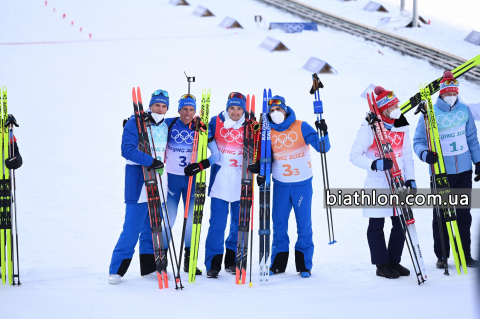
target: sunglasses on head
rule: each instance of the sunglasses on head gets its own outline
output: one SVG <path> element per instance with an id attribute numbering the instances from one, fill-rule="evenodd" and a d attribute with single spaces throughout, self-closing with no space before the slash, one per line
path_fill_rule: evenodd
<path id="1" fill-rule="evenodd" d="M 196 100 L 195 96 L 191 95 L 193 94 L 183 94 L 180 98 L 180 100 L 186 99 L 188 98 L 192 98 L 195 102 Z"/>
<path id="2" fill-rule="evenodd" d="M 272 99 L 268 101 L 268 104 L 269 106 L 274 105 L 280 105 L 284 103 L 280 100 L 276 99 Z"/>
<path id="3" fill-rule="evenodd" d="M 156 90 L 153 94 L 152 92 L 152 96 L 157 96 L 161 95 L 167 98 L 169 98 L 168 92 L 164 90 Z"/>
<path id="4" fill-rule="evenodd" d="M 242 99 L 246 101 L 246 99 L 245 95 L 242 94 L 237 92 L 233 92 L 228 95 L 228 99 L 234 98 L 238 98 Z"/>
<path id="5" fill-rule="evenodd" d="M 444 81 L 444 84 L 447 85 L 453 85 L 451 84 L 457 85 L 459 84 L 458 80 L 452 79 L 454 80 L 448 80 Z"/>

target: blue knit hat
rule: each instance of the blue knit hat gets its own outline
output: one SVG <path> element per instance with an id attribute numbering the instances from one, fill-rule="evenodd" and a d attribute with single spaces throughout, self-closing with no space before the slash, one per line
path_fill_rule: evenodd
<path id="1" fill-rule="evenodd" d="M 169 98 L 162 95 L 152 95 L 149 106 L 156 103 L 162 103 L 167 105 L 167 111 L 169 107 Z"/>
<path id="2" fill-rule="evenodd" d="M 246 113 L 246 102 L 244 99 L 240 98 L 238 98 L 234 97 L 227 100 L 226 107 L 227 112 L 228 112 L 228 108 L 233 105 L 240 106 Z"/>
<path id="3" fill-rule="evenodd" d="M 178 112 L 179 111 L 185 106 L 188 105 L 195 107 L 194 108 L 196 112 L 196 104 L 195 100 L 189 97 L 188 98 L 179 100 Z"/>
<path id="4" fill-rule="evenodd" d="M 273 100 L 279 100 L 283 102 L 279 105 L 275 104 L 269 106 L 269 111 L 270 113 L 270 109 L 274 106 L 278 106 L 282 108 L 285 112 L 288 112 L 288 106 L 286 106 L 285 101 L 285 99 L 281 96 L 276 95 L 269 99 L 268 100 L 268 101 Z"/>

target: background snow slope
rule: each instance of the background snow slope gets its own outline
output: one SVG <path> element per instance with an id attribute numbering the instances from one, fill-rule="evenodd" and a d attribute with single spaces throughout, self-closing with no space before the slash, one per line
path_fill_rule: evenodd
<path id="1" fill-rule="evenodd" d="M 310 73 L 301 67 L 312 56 L 328 61 L 339 73 L 320 76 L 326 88 L 321 92 L 332 145 L 328 155 L 331 187 L 362 187 L 365 173 L 349 163 L 348 156 L 356 132 L 367 110 L 367 102 L 359 96 L 371 82 L 393 90 L 404 101 L 418 91 L 418 84 L 436 79 L 443 71 L 427 63 L 338 31 L 320 27 L 318 32 L 288 34 L 255 26 L 253 15 L 260 14 L 270 21 L 302 21 L 296 17 L 255 1 L 241 0 L 190 0 L 190 7 L 174 7 L 165 0 L 123 1 L 80 1 L 51 0 L 46 7 L 43 1 L 6 1 L 0 14 L 0 84 L 8 87 L 10 113 L 14 113 L 21 126 L 16 131 L 25 165 L 17 172 L 22 287 L 16 289 L 3 285 L 1 297 L 5 315 L 79 318 L 108 316 L 113 317 L 141 316 L 160 312 L 162 316 L 190 317 L 199 312 L 202 316 L 239 318 L 246 315 L 280 317 L 323 315 L 330 318 L 361 317 L 390 317 L 452 315 L 473 319 L 475 270 L 470 268 L 468 275 L 446 277 L 434 267 L 436 259 L 432 251 L 431 210 L 416 210 L 417 226 L 429 277 L 427 285 L 418 287 L 413 277 L 387 280 L 375 276 L 365 235 L 368 221 L 361 217 L 361 210 L 334 209 L 336 244 L 329 247 L 325 216 L 320 194 L 322 189 L 319 156 L 312 153 L 315 169 L 314 188 L 316 201 L 313 210 L 315 252 L 312 279 L 304 280 L 296 274 L 292 255 L 286 274 L 272 277 L 270 287 L 261 287 L 255 275 L 258 268 L 254 265 L 254 287 L 236 286 L 232 276 L 222 271 L 217 281 L 198 276 L 196 284 L 190 284 L 183 273 L 185 291 L 158 290 L 155 276 L 140 277 L 136 255 L 120 286 L 109 286 L 106 281 L 111 254 L 122 227 L 124 214 L 123 185 L 125 160 L 120 156 L 122 120 L 132 114 L 131 87 L 140 85 L 146 102 L 150 93 L 159 88 L 167 89 L 173 98 L 168 116 L 176 116 L 175 101 L 187 88 L 183 71 L 197 79 L 191 90 L 198 98 L 203 88 L 212 88 L 211 117 L 225 109 L 226 95 L 232 91 L 255 94 L 259 102 L 264 87 L 271 87 L 274 94 L 282 94 L 300 119 L 313 123 Z M 478 103 L 479 85 L 461 79 L 461 90 L 464 101 Z M 271 53 L 258 46 L 268 36 L 281 40 L 291 51 Z M 415 157 L 417 185 L 428 188 L 427 167 Z M 210 209 L 208 199 L 205 209 L 199 263 L 203 270 L 204 248 Z M 226 30 L 217 26 L 226 15 L 239 20 L 245 29 Z M 200 18 L 191 14 L 198 3 L 210 9 L 216 17 Z M 478 251 L 478 210 L 474 210 L 473 251 Z M 291 250 L 296 239 L 295 218 L 290 219 Z M 459 307 L 441 307 L 446 293 Z M 9 45 L 5 43 L 56 42 L 75 41 L 70 43 Z M 174 232 L 178 244 L 182 220 L 179 216 Z M 414 130 L 418 119 L 411 111 L 407 116 Z M 258 240 L 254 238 L 254 264 L 258 261 Z M 402 263 L 412 269 L 406 248 Z"/>

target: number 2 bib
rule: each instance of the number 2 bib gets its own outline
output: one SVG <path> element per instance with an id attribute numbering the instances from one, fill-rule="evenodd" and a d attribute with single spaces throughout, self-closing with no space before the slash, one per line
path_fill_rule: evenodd
<path id="1" fill-rule="evenodd" d="M 221 154 L 220 160 L 216 163 L 223 167 L 240 168 L 242 167 L 243 155 L 243 150 L 244 130 L 243 126 L 237 130 L 232 128 L 228 129 L 224 127 L 224 123 L 218 115 L 216 122 L 216 129 L 214 137 L 218 147 Z"/>
<path id="2" fill-rule="evenodd" d="M 296 120 L 286 131 L 278 132 L 272 128 L 271 131 L 271 139 L 274 161 L 272 167 L 273 178 L 281 182 L 285 182 L 289 183 L 294 182 L 298 182 L 306 180 L 313 176 L 310 152 L 310 148 L 305 142 L 301 130 L 302 121 Z"/>
<path id="3" fill-rule="evenodd" d="M 445 112 L 441 110 L 436 106 L 434 106 L 434 110 L 439 134 L 443 156 L 452 156 L 461 154 L 468 151 L 468 146 L 466 136 L 466 123 L 468 120 L 468 111 L 466 105 L 460 104 L 457 108 L 449 112 Z"/>

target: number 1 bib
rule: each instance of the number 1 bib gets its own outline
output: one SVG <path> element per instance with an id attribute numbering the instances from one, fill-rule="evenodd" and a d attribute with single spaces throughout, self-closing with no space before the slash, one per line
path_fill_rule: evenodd
<path id="1" fill-rule="evenodd" d="M 436 106 L 434 106 L 434 110 L 439 134 L 443 156 L 452 156 L 461 154 L 468 151 L 468 146 L 466 136 L 466 123 L 468 120 L 468 111 L 466 105 L 460 104 L 457 108 L 449 112 L 445 112 L 441 110 Z"/>

